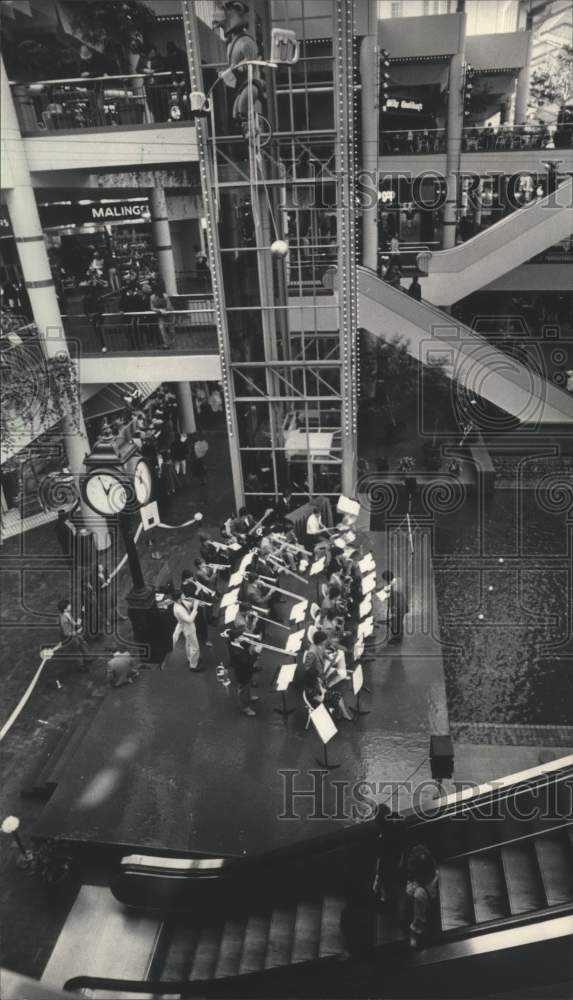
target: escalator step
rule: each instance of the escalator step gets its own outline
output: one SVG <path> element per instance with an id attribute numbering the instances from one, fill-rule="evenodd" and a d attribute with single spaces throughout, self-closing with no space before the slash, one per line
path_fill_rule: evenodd
<path id="1" fill-rule="evenodd" d="M 245 930 L 244 942 L 239 967 L 239 974 L 259 971 L 263 970 L 269 932 L 270 914 L 266 913 L 260 913 L 249 916 Z"/>
<path id="2" fill-rule="evenodd" d="M 196 917 L 184 917 L 174 920 L 168 950 L 160 972 L 156 977 L 166 980 L 185 980 L 189 979 L 193 964 L 195 951 L 199 933 L 196 923 Z"/>
<path id="3" fill-rule="evenodd" d="M 214 976 L 218 978 L 235 975 L 238 973 L 245 936 L 246 918 L 241 919 L 228 919 L 224 925 Z"/>
<path id="4" fill-rule="evenodd" d="M 201 928 L 198 936 L 192 968 L 189 979 L 192 981 L 212 978 L 216 967 L 221 939 L 222 929 L 220 925 L 209 925 Z"/>
<path id="5" fill-rule="evenodd" d="M 445 931 L 460 927 L 468 926 L 474 923 L 474 917 L 470 884 L 467 866 L 464 861 L 440 862 L 439 867 L 440 874 L 439 891 L 441 922 L 442 929 Z"/>
<path id="6" fill-rule="evenodd" d="M 320 930 L 319 951 L 319 957 L 325 957 L 342 953 L 345 949 L 340 926 L 341 913 L 345 905 L 345 901 L 337 897 L 325 896 L 323 901 Z"/>
<path id="7" fill-rule="evenodd" d="M 504 845 L 501 849 L 501 854 L 507 889 L 511 914 L 519 914 L 541 908 L 546 906 L 546 900 L 536 856 L 531 843 L 527 842 L 522 844 Z"/>
<path id="8" fill-rule="evenodd" d="M 498 852 L 494 851 L 476 855 L 469 858 L 469 870 L 476 923 L 480 923 L 505 917 L 509 915 L 509 907 L 503 870 Z"/>
<path id="9" fill-rule="evenodd" d="M 549 906 L 556 906 L 573 900 L 573 857 L 565 836 L 556 833 L 537 837 L 534 843 L 542 879 Z"/>
<path id="10" fill-rule="evenodd" d="M 294 935 L 291 962 L 295 963 L 308 961 L 318 957 L 322 909 L 322 901 L 306 901 L 299 902 L 296 912 L 294 930 Z"/>
<path id="11" fill-rule="evenodd" d="M 276 966 L 289 964 L 292 952 L 295 922 L 295 907 L 282 907 L 274 910 L 271 916 L 264 967 L 268 969 Z"/>
<path id="12" fill-rule="evenodd" d="M 390 913 L 386 909 L 382 909 L 377 913 L 375 930 L 376 938 L 376 944 L 380 945 L 395 941 L 407 940 L 408 936 L 407 930 L 403 927 L 398 917 L 397 913 Z"/>

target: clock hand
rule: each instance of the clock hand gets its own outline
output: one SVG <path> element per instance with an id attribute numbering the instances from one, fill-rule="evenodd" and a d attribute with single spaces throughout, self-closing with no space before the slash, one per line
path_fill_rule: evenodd
<path id="1" fill-rule="evenodd" d="M 104 483 L 100 481 L 101 485 L 107 498 L 110 493 L 112 488 L 111 484 L 106 490 Z"/>

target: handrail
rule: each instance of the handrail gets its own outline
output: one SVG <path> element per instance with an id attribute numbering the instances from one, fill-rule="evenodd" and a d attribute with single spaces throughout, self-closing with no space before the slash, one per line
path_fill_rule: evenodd
<path id="1" fill-rule="evenodd" d="M 151 71 L 144 73 L 118 74 L 98 76 L 82 76 L 74 78 L 64 78 L 34 81 L 26 81 L 22 82 L 14 81 L 9 81 L 11 87 L 17 86 L 30 88 L 42 86 L 48 86 L 71 83 L 78 83 L 85 84 L 93 82 L 136 79 L 145 79 L 162 76 L 171 78 L 176 75 L 185 76 L 184 70 L 160 70 L 158 71 Z"/>
<path id="2" fill-rule="evenodd" d="M 444 861 L 448 862 L 461 860 L 491 851 L 498 850 L 502 847 L 527 841 L 566 829 L 573 826 L 573 821 L 560 823 L 555 826 L 535 830 L 521 836 L 515 837 L 500 841 L 471 850 L 448 856 Z"/>
<path id="3" fill-rule="evenodd" d="M 121 310 L 117 312 L 104 312 L 100 314 L 103 317 L 140 316 L 160 316 L 164 317 L 177 315 L 190 316 L 208 312 L 214 312 L 214 305 L 190 310 L 180 310 L 164 309 L 140 311 L 133 311 Z M 68 314 L 62 313 L 62 319 L 82 319 L 87 318 L 87 314 L 83 313 Z"/>

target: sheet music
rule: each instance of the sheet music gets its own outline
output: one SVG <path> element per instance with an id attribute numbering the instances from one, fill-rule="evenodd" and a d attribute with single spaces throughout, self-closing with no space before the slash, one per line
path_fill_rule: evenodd
<path id="1" fill-rule="evenodd" d="M 285 664 L 281 665 L 276 682 L 276 691 L 281 692 L 286 691 L 294 679 L 297 665 L 296 662 L 291 664 Z"/>
<path id="2" fill-rule="evenodd" d="M 333 720 L 325 706 L 322 704 L 311 712 L 310 717 L 315 729 L 324 745 L 326 745 L 338 732 L 337 728 Z"/>
<path id="3" fill-rule="evenodd" d="M 352 686 L 354 695 L 358 695 L 363 686 L 363 672 L 362 665 L 358 664 L 355 668 L 352 675 Z"/>

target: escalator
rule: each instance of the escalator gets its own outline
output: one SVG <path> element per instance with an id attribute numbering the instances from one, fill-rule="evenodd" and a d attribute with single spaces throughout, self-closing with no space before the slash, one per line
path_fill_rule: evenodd
<path id="1" fill-rule="evenodd" d="M 446 374 L 459 388 L 458 401 L 466 411 L 461 416 L 471 416 L 470 406 L 473 396 L 485 401 L 524 427 L 549 429 L 573 424 L 573 396 L 549 381 L 542 371 L 542 359 L 529 358 L 527 365 L 517 358 L 509 356 L 468 327 L 424 301 L 420 302 L 378 278 L 372 270 L 358 267 L 358 326 L 389 342 L 396 336 L 403 337 L 409 354 L 424 366 L 441 363 Z"/>
<path id="2" fill-rule="evenodd" d="M 519 209 L 466 242 L 450 249 L 434 252 L 424 251 L 418 255 L 418 266 L 423 276 L 421 280 L 423 299 L 441 306 L 448 306 L 485 287 L 493 281 L 573 234 L 573 177 L 568 177 L 554 194 L 536 200 L 526 207 Z"/>
<path id="3" fill-rule="evenodd" d="M 476 996 L 486 987 L 555 982 L 568 976 L 573 932 L 573 756 L 489 785 L 444 798 L 427 814 L 404 813 L 405 843 L 425 842 L 437 859 L 440 875 L 436 925 L 425 947 L 414 951 L 408 946 L 406 929 L 399 918 L 401 890 L 384 909 L 374 905 L 370 891 L 378 825 L 369 821 L 317 840 L 255 857 L 205 860 L 142 856 L 126 857 L 112 884 L 112 892 L 137 915 L 143 912 L 159 914 L 161 920 L 146 980 L 121 980 L 83 975 L 67 982 L 66 989 L 83 990 L 87 996 L 326 997 L 415 995 Z"/>

